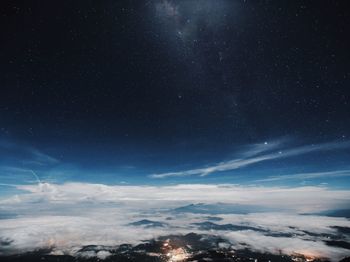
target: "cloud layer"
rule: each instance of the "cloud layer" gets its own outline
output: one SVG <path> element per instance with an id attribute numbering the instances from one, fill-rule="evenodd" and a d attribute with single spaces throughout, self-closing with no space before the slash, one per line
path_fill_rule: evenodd
<path id="1" fill-rule="evenodd" d="M 297 252 L 307 255 L 320 255 L 334 259 L 338 259 L 348 254 L 346 249 L 327 246 L 324 242 L 327 236 L 338 237 L 340 234 L 335 227 L 350 227 L 350 221 L 344 218 L 338 218 L 299 214 L 305 212 L 316 212 L 333 208 L 344 208 L 350 198 L 350 192 L 330 189 L 323 187 L 301 187 L 293 188 L 271 187 L 245 187 L 234 185 L 202 185 L 148 186 L 111 186 L 96 184 L 73 183 L 63 184 L 49 184 L 41 183 L 37 185 L 26 185 L 17 187 L 25 192 L 19 195 L 2 199 L 0 203 L 0 212 L 9 215 L 0 221 L 0 237 L 2 243 L 8 243 L 0 247 L 3 253 L 23 251 L 46 247 L 54 248 L 55 253 L 75 254 L 79 248 L 85 245 L 117 245 L 125 243 L 136 244 L 143 240 L 168 235 L 170 231 L 175 234 L 197 233 L 219 235 L 231 243 L 231 248 L 236 249 L 247 247 L 260 252 L 282 253 L 289 254 Z M 182 212 L 177 207 L 199 202 L 220 207 L 220 205 L 251 206 L 249 214 L 243 214 L 234 211 L 222 213 L 218 212 L 215 216 L 217 226 L 212 229 L 206 229 L 198 225 L 209 220 L 210 213 L 204 210 L 200 213 Z M 158 222 L 162 226 L 150 227 L 129 223 L 139 221 L 144 219 Z M 266 207 L 270 211 L 263 213 L 254 213 L 254 209 L 260 206 Z"/>
<path id="2" fill-rule="evenodd" d="M 161 203 L 165 202 L 170 203 L 192 203 L 197 202 L 214 203 L 221 202 L 237 204 L 259 205 L 298 212 L 313 212 L 330 209 L 341 208 L 347 205 L 350 198 L 350 191 L 346 190 L 334 190 L 326 187 L 316 186 L 292 187 L 274 187 L 252 186 L 244 186 L 228 184 L 215 185 L 193 184 L 187 184 L 168 186 L 138 186 L 116 185 L 112 186 L 100 184 L 76 183 L 57 184 L 41 183 L 37 185 L 21 185 L 16 187 L 28 193 L 13 196 L 1 201 L 0 204 L 6 204 L 8 208 L 12 205 L 19 204 L 26 206 L 31 203 L 43 203 L 52 204 L 67 203 L 72 204 L 87 203 L 99 203 L 103 202 L 120 203 L 128 202 L 128 206 L 138 201 L 150 203 L 147 205 L 156 207 Z"/>

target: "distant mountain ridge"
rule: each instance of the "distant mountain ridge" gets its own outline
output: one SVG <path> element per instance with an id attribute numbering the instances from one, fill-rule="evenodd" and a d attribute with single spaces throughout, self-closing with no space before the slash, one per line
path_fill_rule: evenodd
<path id="1" fill-rule="evenodd" d="M 199 229 L 204 230 L 227 230 L 232 231 L 251 230 L 261 232 L 267 232 L 266 230 L 255 227 L 238 225 L 228 224 L 217 224 L 212 222 L 206 221 L 207 222 L 193 223 L 191 224 L 198 226 Z"/>
<path id="2" fill-rule="evenodd" d="M 163 227 L 167 225 L 167 224 L 162 222 L 149 220 L 148 219 L 144 219 L 142 220 L 130 223 L 129 224 L 129 225 L 136 226 L 143 226 L 148 228 L 149 226 L 149 228 L 158 227 Z"/>
<path id="3" fill-rule="evenodd" d="M 224 214 L 241 214 L 258 213 L 262 212 L 275 211 L 275 209 L 264 207 L 263 206 L 251 205 L 231 204 L 225 203 L 206 204 L 204 203 L 198 203 L 196 204 L 191 204 L 173 209 L 172 211 L 178 213 L 184 213 L 207 214 L 213 215 Z"/>

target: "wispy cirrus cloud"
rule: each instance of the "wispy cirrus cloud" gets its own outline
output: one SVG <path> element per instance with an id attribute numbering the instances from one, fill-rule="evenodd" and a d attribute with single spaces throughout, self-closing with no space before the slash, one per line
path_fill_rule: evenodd
<path id="1" fill-rule="evenodd" d="M 302 180 L 319 178 L 323 178 L 328 177 L 326 178 L 339 177 L 350 177 L 350 170 L 336 170 L 338 171 L 319 172 L 301 173 L 286 175 L 274 176 L 270 176 L 266 178 L 262 179 L 255 180 L 255 182 L 271 182 L 275 181 L 292 180 Z"/>
<path id="2" fill-rule="evenodd" d="M 314 144 L 304 146 L 290 147 L 286 147 L 286 140 L 278 140 L 271 143 L 264 142 L 266 143 L 251 145 L 239 153 L 240 157 L 227 161 L 225 161 L 206 167 L 186 170 L 182 171 L 159 173 L 150 175 L 149 177 L 154 178 L 179 177 L 198 175 L 201 176 L 205 176 L 213 173 L 232 170 L 235 170 L 249 166 L 262 162 L 304 155 L 314 153 L 346 149 L 350 148 L 350 141 L 332 142 L 328 143 Z"/>
<path id="3" fill-rule="evenodd" d="M 14 186 L 17 184 L 34 182 L 37 183 L 38 179 L 37 175 L 32 170 L 43 170 L 47 171 L 50 167 L 51 168 L 60 164 L 60 160 L 34 147 L 29 145 L 25 145 L 14 141 L 2 140 L 0 138 L 0 186 Z"/>
<path id="4" fill-rule="evenodd" d="M 34 147 L 14 142 L 15 141 L 0 140 L 0 155 L 2 159 L 8 162 L 14 161 L 22 163 L 24 165 L 33 165 L 42 166 L 56 164 L 60 162 L 57 158 L 53 157 L 48 154 L 41 151 Z M 4 161 L 0 161 L 0 163 Z"/>

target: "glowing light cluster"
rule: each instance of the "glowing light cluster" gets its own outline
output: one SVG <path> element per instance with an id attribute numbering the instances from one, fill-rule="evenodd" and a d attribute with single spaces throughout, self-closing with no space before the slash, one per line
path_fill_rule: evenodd
<path id="1" fill-rule="evenodd" d="M 169 262 L 175 262 L 184 261 L 189 257 L 189 253 L 183 248 L 179 247 L 172 247 L 172 246 L 169 241 L 168 239 L 167 241 L 163 243 L 163 253 L 164 251 Z"/>

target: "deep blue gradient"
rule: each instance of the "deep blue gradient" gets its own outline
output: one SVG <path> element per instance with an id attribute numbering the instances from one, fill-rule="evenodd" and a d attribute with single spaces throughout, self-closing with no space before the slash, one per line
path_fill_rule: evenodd
<path id="1" fill-rule="evenodd" d="M 43 181 L 58 183 L 77 182 L 116 184 L 228 183 L 250 185 L 276 185 L 283 186 L 322 185 L 337 188 L 349 188 L 350 152 L 349 142 L 350 135 L 349 48 L 347 5 L 341 2 L 265 1 L 156 0 L 152 1 L 79 1 L 72 3 L 4 3 L 1 11 L 0 22 L 4 37 L 0 44 L 2 52 L 0 63 L 0 179 L 1 195 L 10 194 L 18 184 L 37 183 L 34 173 Z M 272 153 L 265 161 L 254 159 L 252 163 L 221 169 L 228 162 L 242 160 L 251 148 L 263 150 L 256 155 L 249 155 L 249 159 Z M 192 170 L 216 167 L 220 169 L 205 173 Z M 285 156 L 285 152 L 301 148 L 301 152 Z M 275 143 L 275 147 L 266 151 L 264 147 Z M 318 146 L 322 148 L 307 151 Z"/>

